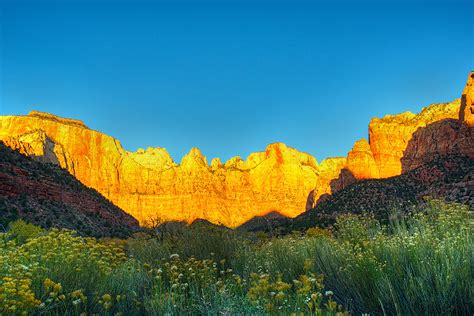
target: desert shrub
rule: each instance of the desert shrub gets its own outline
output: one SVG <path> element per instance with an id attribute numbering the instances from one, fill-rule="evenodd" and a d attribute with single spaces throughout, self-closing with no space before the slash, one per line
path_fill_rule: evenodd
<path id="1" fill-rule="evenodd" d="M 254 264 L 255 272 L 260 273 L 277 273 L 281 275 L 284 281 L 289 282 L 303 274 L 305 270 L 305 260 L 311 256 L 307 253 L 307 248 L 303 246 L 306 242 L 304 238 L 288 237 L 276 239 L 262 245 L 255 254 L 256 259 Z"/>
<path id="2" fill-rule="evenodd" d="M 284 315 L 294 313 L 301 313 L 317 315 L 344 315 L 342 307 L 331 299 L 332 292 L 322 293 L 322 276 L 317 276 L 307 271 L 291 283 L 285 283 L 279 274 L 252 273 L 249 279 L 244 278 L 230 268 L 226 268 L 225 261 L 217 262 L 210 259 L 199 260 L 192 257 L 182 261 L 178 254 L 172 254 L 169 261 L 165 262 L 160 268 L 153 269 L 154 278 L 150 297 L 145 300 L 147 314 L 157 315 L 168 314 L 174 315 L 215 314 L 261 314 Z"/>
<path id="3" fill-rule="evenodd" d="M 339 241 L 344 242 L 348 242 L 352 244 L 356 244 L 361 245 L 369 240 L 376 238 L 378 235 L 383 234 L 385 227 L 381 225 L 374 215 L 370 214 L 357 215 L 353 214 L 343 214 L 337 218 L 335 227 L 336 231 L 336 235 Z"/>
<path id="4" fill-rule="evenodd" d="M 350 305 L 353 311 L 380 314 L 424 315 L 470 314 L 474 308 L 472 297 L 473 291 L 471 282 L 474 278 L 472 248 L 474 250 L 471 215 L 467 207 L 456 204 L 447 204 L 434 200 L 425 208 L 410 217 L 386 227 L 375 223 L 373 217 L 353 216 L 345 216 L 338 221 L 336 239 L 324 239 L 315 249 L 315 270 L 325 275 L 326 285 L 336 290 L 336 299 Z"/>
<path id="5" fill-rule="evenodd" d="M 208 259 L 199 260 L 192 257 L 183 261 L 178 254 L 172 254 L 169 260 L 153 270 L 154 275 L 151 295 L 146 301 L 147 311 L 151 314 L 174 314 L 178 315 L 195 314 L 209 314 L 228 313 L 248 310 L 251 306 L 245 299 L 245 282 L 240 276 L 224 266 L 224 261 L 218 262 Z"/>
<path id="6" fill-rule="evenodd" d="M 122 248 L 100 243 L 94 238 L 76 237 L 73 231 L 62 231 L 54 229 L 38 237 L 27 239 L 25 243 L 19 244 L 14 240 L 8 240 L 7 236 L 2 237 L 0 265 L 0 301 L 7 303 L 0 305 L 0 313 L 15 313 L 36 311 L 37 313 L 56 314 L 79 313 L 83 311 L 106 312 L 112 309 L 111 302 L 103 300 L 102 296 L 107 297 L 122 293 L 104 292 L 110 290 L 120 288 L 119 284 L 114 289 L 110 276 L 117 275 L 124 264 L 133 259 L 129 259 Z M 117 282 L 131 286 L 122 279 Z M 128 314 L 134 310 L 126 309 Z"/>
<path id="7" fill-rule="evenodd" d="M 323 228 L 317 227 L 310 227 L 306 232 L 306 236 L 311 237 L 332 237 L 333 235 L 331 231 L 331 230 Z"/>
<path id="8" fill-rule="evenodd" d="M 158 239 L 146 234 L 135 234 L 133 237 L 128 239 L 126 248 L 128 253 L 135 258 L 141 262 L 151 264 L 158 260 L 161 260 L 168 257 L 173 253 L 172 244 L 168 242 L 163 242 Z"/>
<path id="9" fill-rule="evenodd" d="M 342 305 L 337 304 L 332 298 L 333 291 L 326 291 L 323 296 L 323 275 L 316 275 L 310 271 L 312 264 L 310 260 L 306 260 L 304 266 L 304 273 L 290 282 L 283 281 L 281 274 L 272 275 L 264 273 L 263 274 L 251 273 L 251 286 L 247 295 L 251 302 L 256 306 L 259 313 L 267 313 L 272 315 L 289 314 L 316 315 L 348 315 L 348 312 L 343 312 Z"/>
<path id="10" fill-rule="evenodd" d="M 8 238 L 15 239 L 17 243 L 21 244 L 25 243 L 28 239 L 38 237 L 43 231 L 43 229 L 20 219 L 13 222 L 10 222 L 8 228 Z"/>
<path id="11" fill-rule="evenodd" d="M 193 226 L 183 232 L 182 237 L 175 243 L 175 252 L 181 254 L 184 258 L 194 257 L 201 259 L 207 259 L 212 258 L 218 261 L 224 260 L 228 263 L 231 263 L 238 253 L 245 250 L 243 248 L 245 243 L 238 233 L 227 229 L 219 228 L 201 224 L 199 225 Z"/>
<path id="12" fill-rule="evenodd" d="M 225 260 L 227 266 L 231 266 L 241 272 L 245 270 L 246 260 L 250 251 L 250 243 L 248 239 L 236 232 L 228 229 L 201 224 L 171 230 L 159 238 L 144 234 L 136 235 L 129 240 L 127 249 L 131 255 L 144 262 L 150 263 L 167 258 L 174 253 L 178 254 L 182 258 L 211 259 L 217 261 Z"/>

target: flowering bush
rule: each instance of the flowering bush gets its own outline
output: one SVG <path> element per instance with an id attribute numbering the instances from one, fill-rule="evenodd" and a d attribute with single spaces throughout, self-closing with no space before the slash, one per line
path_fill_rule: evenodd
<path id="1" fill-rule="evenodd" d="M 2 234 L 0 241 L 0 313 L 28 313 L 38 310 L 44 313 L 53 313 L 67 310 L 86 311 L 91 305 L 87 303 L 94 300 L 93 293 L 98 287 L 97 281 L 105 279 L 115 269 L 128 259 L 123 248 L 112 247 L 98 242 L 93 238 L 76 237 L 72 231 L 52 229 L 39 237 L 25 239 L 23 244 L 19 244 L 16 238 L 9 240 L 12 234 Z"/>

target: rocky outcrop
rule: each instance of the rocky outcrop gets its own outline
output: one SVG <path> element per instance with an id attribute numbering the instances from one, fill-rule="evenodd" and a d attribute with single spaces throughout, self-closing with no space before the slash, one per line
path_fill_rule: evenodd
<path id="1" fill-rule="evenodd" d="M 434 104 L 422 110 L 419 114 L 415 114 L 408 112 L 396 115 L 388 115 L 381 119 L 377 118 L 371 120 L 369 127 L 369 139 L 370 147 L 374 157 L 375 162 L 378 168 L 380 178 L 385 178 L 402 174 L 402 164 L 401 160 L 405 155 L 409 142 L 416 131 L 424 128 L 435 122 L 447 119 L 452 119 L 457 120 L 460 106 L 460 99 L 450 103 L 440 104 Z"/>
<path id="2" fill-rule="evenodd" d="M 455 144 L 455 149 L 467 155 L 472 158 L 474 158 L 474 72 L 471 72 L 462 96 L 461 99 L 460 118 L 461 124 L 461 128 L 457 142 Z"/>
<path id="3" fill-rule="evenodd" d="M 473 104 L 474 96 L 473 80 L 474 72 L 471 72 L 461 98 L 449 103 L 433 104 L 425 108 L 418 114 L 407 112 L 396 115 L 388 115 L 382 118 L 373 118 L 369 126 L 369 140 L 368 144 L 363 141 L 358 141 L 348 155 L 347 169 L 358 179 L 385 178 L 395 176 L 418 167 L 439 155 L 460 154 L 474 158 L 474 147 L 472 129 L 474 121 L 474 108 Z"/>
<path id="4" fill-rule="evenodd" d="M 469 74 L 468 81 L 461 98 L 458 114 L 455 118 L 446 118 L 438 120 L 416 130 L 409 141 L 403 156 L 401 160 L 403 172 L 412 170 L 430 161 L 436 156 L 454 154 L 461 154 L 474 159 L 474 128 L 473 121 L 474 113 L 473 103 L 474 88 L 472 84 L 474 73 Z"/>
<path id="5" fill-rule="evenodd" d="M 400 175 L 384 179 L 374 179 L 362 180 L 327 197 L 315 207 L 292 219 L 275 216 L 264 218 L 259 218 L 243 225 L 239 229 L 253 231 L 266 231 L 275 234 L 286 234 L 298 230 L 303 230 L 316 226 L 323 227 L 333 225 L 338 217 L 343 214 L 354 214 L 370 213 L 380 220 L 386 222 L 394 216 L 404 215 L 409 212 L 433 199 L 437 199 L 464 204 L 474 208 L 474 160 L 466 156 L 456 154 L 436 157 L 428 163 Z"/>
<path id="6" fill-rule="evenodd" d="M 372 179 L 380 177 L 379 168 L 376 163 L 373 152 L 372 154 L 370 145 L 366 139 L 361 139 L 355 143 L 352 149 L 348 154 L 347 159 L 347 168 L 352 174 L 356 179 Z"/>
<path id="7" fill-rule="evenodd" d="M 139 149 L 135 153 L 124 150 L 119 141 L 109 136 L 90 129 L 81 121 L 61 118 L 47 113 L 33 112 L 26 116 L 0 116 L 0 140 L 4 140 L 9 146 L 44 162 L 55 163 L 66 169 L 84 184 L 97 190 L 112 202 L 138 219 L 143 224 L 150 220 L 184 220 L 190 222 L 200 218 L 231 227 L 235 227 L 255 217 L 274 212 L 293 217 L 325 200 L 332 194 L 360 180 L 392 177 L 414 169 L 440 155 L 459 154 L 474 158 L 472 130 L 473 97 L 472 86 L 473 74 L 471 74 L 461 99 L 448 103 L 432 105 L 415 114 L 409 112 L 373 119 L 369 126 L 369 140 L 362 139 L 356 142 L 347 157 L 329 158 L 318 164 L 314 157 L 281 143 L 269 144 L 265 151 L 250 154 L 245 160 L 236 156 L 223 163 L 216 157 L 209 164 L 207 158 L 196 148 L 192 149 L 176 164 L 164 148 Z"/>
<path id="8" fill-rule="evenodd" d="M 468 109 L 472 103 L 472 81 L 473 73 L 471 73 L 461 98 L 449 103 L 433 104 L 425 108 L 418 114 L 407 112 L 396 115 L 388 115 L 382 118 L 373 118 L 369 126 L 369 141 L 362 139 L 356 142 L 345 160 L 339 160 L 339 165 L 330 167 L 331 173 L 318 179 L 315 189 L 311 192 L 306 205 L 306 210 L 313 208 L 319 203 L 326 200 L 329 194 L 334 193 L 360 180 L 386 178 L 396 176 L 414 169 L 430 161 L 440 155 L 457 154 L 465 155 L 474 159 L 474 145 L 473 128 L 469 125 L 470 113 Z"/>
<path id="9" fill-rule="evenodd" d="M 459 116 L 461 121 L 465 123 L 468 126 L 474 126 L 474 72 L 471 72 L 461 98 L 461 106 Z"/>
<path id="10" fill-rule="evenodd" d="M 319 171 L 318 176 L 315 180 L 313 189 L 308 193 L 307 202 L 306 200 L 305 211 L 314 207 L 333 193 L 340 189 L 339 186 L 342 184 L 335 184 L 334 181 L 339 178 L 342 172 L 346 167 L 347 159 L 344 157 L 335 157 L 333 158 L 328 158 L 322 161 L 319 166 Z"/>

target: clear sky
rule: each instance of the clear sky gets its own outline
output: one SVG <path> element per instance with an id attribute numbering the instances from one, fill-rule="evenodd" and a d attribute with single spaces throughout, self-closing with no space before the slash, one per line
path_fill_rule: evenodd
<path id="1" fill-rule="evenodd" d="M 128 151 L 142 147 L 165 147 L 177 162 L 192 147 L 199 147 L 206 156 L 226 158 L 239 155 L 245 158 L 251 152 L 263 150 L 268 143 L 280 141 L 322 159 L 331 156 L 345 155 L 357 139 L 367 136 L 367 127 L 371 118 L 410 110 L 414 112 L 431 103 L 449 101 L 459 97 L 470 70 L 474 69 L 474 1 L 373 1 L 369 2 L 347 1 L 282 1 L 158 2 L 70 1 L 60 2 L 0 0 L 0 115 L 24 114 L 34 109 L 83 120 L 90 127 L 119 139 Z"/>

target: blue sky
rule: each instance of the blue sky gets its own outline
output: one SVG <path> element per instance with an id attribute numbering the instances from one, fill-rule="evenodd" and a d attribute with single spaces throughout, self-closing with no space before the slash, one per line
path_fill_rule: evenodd
<path id="1" fill-rule="evenodd" d="M 192 147 L 199 147 L 206 156 L 226 158 L 239 155 L 245 158 L 250 152 L 263 150 L 268 143 L 280 141 L 322 159 L 331 156 L 345 155 L 357 139 L 367 136 L 367 127 L 371 118 L 410 110 L 416 112 L 430 103 L 450 101 L 460 96 L 469 71 L 474 69 L 474 1 L 468 1 L 386 1 L 380 2 L 336 1 L 231 1 L 211 2 L 105 1 L 27 2 L 29 1 L 0 1 L 0 115 L 24 114 L 34 109 L 83 120 L 90 127 L 118 138 L 128 151 L 142 147 L 165 147 L 177 162 Z"/>

